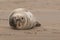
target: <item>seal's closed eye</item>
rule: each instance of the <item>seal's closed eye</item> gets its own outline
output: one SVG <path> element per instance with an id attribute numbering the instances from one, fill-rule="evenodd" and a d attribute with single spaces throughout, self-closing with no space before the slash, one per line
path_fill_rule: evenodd
<path id="1" fill-rule="evenodd" d="M 22 16 L 22 21 L 24 19 Z"/>

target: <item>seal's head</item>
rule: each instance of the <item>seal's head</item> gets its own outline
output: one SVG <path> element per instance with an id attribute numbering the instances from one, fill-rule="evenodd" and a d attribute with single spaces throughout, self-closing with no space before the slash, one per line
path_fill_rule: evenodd
<path id="1" fill-rule="evenodd" d="M 11 18 L 12 21 L 10 22 L 14 25 L 11 26 L 14 27 L 16 29 L 20 29 L 24 28 L 24 24 L 25 26 L 27 22 L 26 16 L 22 14 L 18 13 L 12 15 L 12 20 Z"/>

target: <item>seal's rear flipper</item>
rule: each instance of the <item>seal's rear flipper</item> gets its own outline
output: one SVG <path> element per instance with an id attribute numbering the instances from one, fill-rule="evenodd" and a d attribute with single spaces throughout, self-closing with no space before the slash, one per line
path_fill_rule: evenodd
<path id="1" fill-rule="evenodd" d="M 36 27 L 40 27 L 42 25 L 38 22 L 36 22 Z"/>

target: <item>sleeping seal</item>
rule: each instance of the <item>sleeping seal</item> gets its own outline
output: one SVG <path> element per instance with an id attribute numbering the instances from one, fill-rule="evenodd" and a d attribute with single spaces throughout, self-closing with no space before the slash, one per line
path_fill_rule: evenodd
<path id="1" fill-rule="evenodd" d="M 9 18 L 9 26 L 10 24 L 11 28 L 16 29 L 30 29 L 34 27 L 42 25 L 38 22 L 40 21 L 37 21 L 30 11 L 24 8 L 19 8 L 14 10 L 10 13 Z"/>

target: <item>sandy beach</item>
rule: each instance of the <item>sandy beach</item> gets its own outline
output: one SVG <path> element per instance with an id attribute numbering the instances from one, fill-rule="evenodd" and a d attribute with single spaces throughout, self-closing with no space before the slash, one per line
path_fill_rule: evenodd
<path id="1" fill-rule="evenodd" d="M 60 0 L 0 0 L 0 40 L 60 40 Z M 36 18 L 40 21 L 41 25 L 40 27 L 36 27 L 32 29 L 28 30 L 14 30 L 10 28 L 8 21 L 8 17 L 11 11 L 17 8 L 25 8 L 29 9 Z"/>

